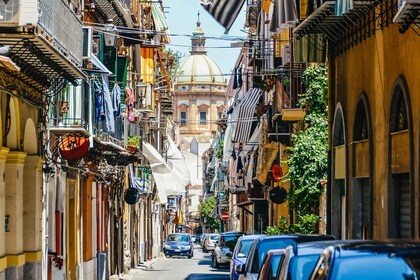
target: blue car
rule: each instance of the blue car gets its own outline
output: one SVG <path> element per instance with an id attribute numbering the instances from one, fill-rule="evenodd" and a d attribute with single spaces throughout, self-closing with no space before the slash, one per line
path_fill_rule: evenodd
<path id="1" fill-rule="evenodd" d="M 234 248 L 230 262 L 230 279 L 233 280 L 238 280 L 239 276 L 240 275 L 236 273 L 235 269 L 236 265 L 241 264 L 245 264 L 250 248 L 254 240 L 261 235 L 245 235 L 240 237 L 237 241 L 235 248 Z"/>
<path id="2" fill-rule="evenodd" d="M 327 247 L 332 246 L 336 244 L 342 244 L 354 242 L 359 242 L 361 241 L 349 240 L 329 240 L 327 241 L 321 241 L 297 244 L 293 244 L 287 247 L 284 252 L 284 256 L 278 267 L 276 275 L 278 275 L 276 279 L 279 280 L 305 280 L 310 277 L 311 273 L 315 266 L 322 251 Z"/>
<path id="3" fill-rule="evenodd" d="M 163 251 L 165 256 L 167 257 L 178 256 L 187 256 L 188 258 L 192 258 L 193 256 L 194 248 L 189 234 L 181 233 L 172 233 L 174 234 L 169 234 L 165 242 Z"/>
<path id="4" fill-rule="evenodd" d="M 367 280 L 376 279 L 420 279 L 420 242 L 404 242 L 400 241 L 392 242 L 384 242 L 374 241 L 368 242 L 345 244 L 335 244 L 324 249 L 320 255 L 309 279 L 319 280 L 320 279 L 326 280 L 333 279 L 347 280 L 354 279 L 363 279 Z"/>

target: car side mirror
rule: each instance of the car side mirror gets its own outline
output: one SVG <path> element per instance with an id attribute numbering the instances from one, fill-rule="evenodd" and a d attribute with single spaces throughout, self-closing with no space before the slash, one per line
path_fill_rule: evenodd
<path id="1" fill-rule="evenodd" d="M 226 257 L 231 258 L 232 258 L 232 254 L 233 253 L 229 252 L 227 254 L 226 252 Z"/>
<path id="2" fill-rule="evenodd" d="M 245 274 L 245 264 L 239 264 L 237 265 L 236 265 L 235 269 L 236 273 L 241 274 Z"/>

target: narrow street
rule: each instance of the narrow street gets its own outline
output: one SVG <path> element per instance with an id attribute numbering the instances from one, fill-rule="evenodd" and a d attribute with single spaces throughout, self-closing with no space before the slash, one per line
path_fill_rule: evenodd
<path id="1" fill-rule="evenodd" d="M 185 257 L 160 258 L 147 268 L 143 267 L 139 267 L 131 270 L 130 274 L 123 277 L 123 279 L 144 280 L 148 279 L 159 280 L 180 280 L 184 279 L 193 280 L 204 279 L 225 280 L 229 279 L 229 268 L 227 267 L 216 269 L 211 266 L 211 253 L 203 253 L 200 245 L 195 245 L 194 256 L 191 260 Z"/>

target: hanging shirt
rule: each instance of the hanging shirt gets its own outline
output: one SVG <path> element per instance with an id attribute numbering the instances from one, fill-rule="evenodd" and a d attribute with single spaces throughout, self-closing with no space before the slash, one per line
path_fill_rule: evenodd
<path id="1" fill-rule="evenodd" d="M 116 84 L 115 83 L 112 92 L 112 105 L 114 116 L 114 117 L 118 117 L 120 116 L 121 108 L 121 91 L 120 87 Z"/>

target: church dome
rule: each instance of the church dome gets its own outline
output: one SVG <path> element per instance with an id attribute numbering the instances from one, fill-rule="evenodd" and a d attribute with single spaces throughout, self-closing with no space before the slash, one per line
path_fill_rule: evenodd
<path id="1" fill-rule="evenodd" d="M 226 84 L 223 74 L 219 66 L 206 54 L 205 45 L 205 40 L 204 33 L 200 26 L 200 21 L 198 20 L 196 29 L 193 33 L 191 40 L 191 48 L 190 55 L 188 56 L 181 62 L 179 70 L 179 74 L 176 82 L 179 84 L 186 83 L 190 84 L 191 83 L 201 84 L 212 83 L 217 83 Z"/>
<path id="2" fill-rule="evenodd" d="M 218 65 L 209 57 L 205 54 L 191 54 L 183 60 L 180 65 L 179 75 L 177 79 L 177 83 L 225 83 L 222 72 Z"/>

